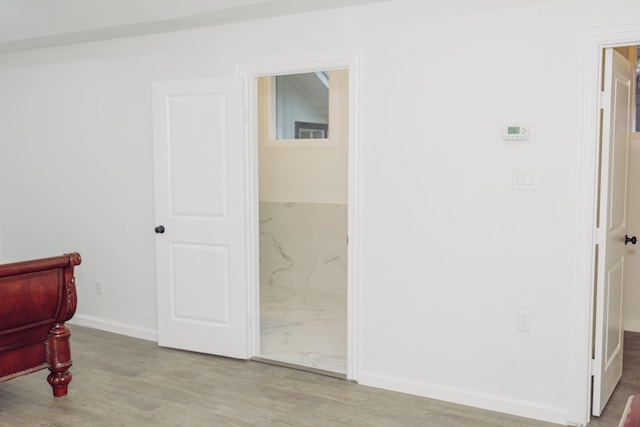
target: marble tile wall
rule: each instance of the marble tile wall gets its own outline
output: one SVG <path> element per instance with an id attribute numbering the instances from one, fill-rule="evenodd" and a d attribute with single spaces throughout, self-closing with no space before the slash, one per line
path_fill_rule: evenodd
<path id="1" fill-rule="evenodd" d="M 347 204 L 341 204 L 269 202 L 260 202 L 260 272 L 261 288 L 274 286 L 290 288 L 296 292 L 339 295 L 346 294 L 347 280 Z"/>

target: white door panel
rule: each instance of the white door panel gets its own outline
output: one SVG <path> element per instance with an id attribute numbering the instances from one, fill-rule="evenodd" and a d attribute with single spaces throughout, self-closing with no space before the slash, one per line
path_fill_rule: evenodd
<path id="1" fill-rule="evenodd" d="M 229 323 L 229 297 L 228 248 L 209 245 L 174 244 L 172 254 L 172 264 L 179 267 L 174 272 L 173 279 L 174 285 L 172 298 L 173 302 L 173 315 L 175 319 L 189 319 L 215 323 L 226 327 Z M 176 283 L 189 283 L 191 286 L 175 286 Z"/>
<path id="2" fill-rule="evenodd" d="M 241 81 L 235 77 L 155 83 L 153 88 L 156 207 L 156 221 L 165 227 L 165 233 L 157 235 L 158 341 L 163 346 L 240 358 L 248 358 L 248 312 L 246 290 L 244 154 Z"/>
<path id="3" fill-rule="evenodd" d="M 600 221 L 596 286 L 595 341 L 594 358 L 594 380 L 592 414 L 596 416 L 600 415 L 622 375 L 623 351 L 623 296 L 626 247 L 625 243 L 627 202 L 628 151 L 631 127 L 632 80 L 635 76 L 635 71 L 629 62 L 621 55 L 612 49 L 606 49 L 605 54 L 604 82 L 605 104 L 603 110 L 601 129 L 602 138 L 600 204 L 599 211 Z"/>
<path id="4" fill-rule="evenodd" d="M 226 203 L 227 191 L 226 166 L 227 162 L 226 151 L 227 138 L 225 132 L 224 114 L 225 94 L 215 93 L 213 94 L 197 94 L 188 96 L 168 97 L 167 102 L 167 118 L 169 122 L 169 141 L 171 201 L 171 210 L 174 215 L 226 218 L 227 214 Z"/>

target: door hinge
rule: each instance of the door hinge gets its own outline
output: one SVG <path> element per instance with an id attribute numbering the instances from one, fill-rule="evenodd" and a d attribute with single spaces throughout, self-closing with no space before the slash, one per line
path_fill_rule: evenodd
<path id="1" fill-rule="evenodd" d="M 601 244 L 603 240 L 603 233 L 601 228 L 596 228 L 595 231 L 595 243 L 597 244 Z"/>
<path id="2" fill-rule="evenodd" d="M 608 99 L 608 93 L 604 91 L 601 91 L 599 94 L 598 105 L 599 105 L 599 109 L 603 109 L 606 107 Z"/>
<path id="3" fill-rule="evenodd" d="M 589 365 L 590 376 L 594 376 L 597 374 L 596 369 L 596 361 L 595 359 L 591 359 Z"/>

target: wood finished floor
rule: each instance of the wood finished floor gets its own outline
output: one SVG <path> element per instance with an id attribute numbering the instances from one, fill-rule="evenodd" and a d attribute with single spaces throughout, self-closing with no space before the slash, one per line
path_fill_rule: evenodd
<path id="1" fill-rule="evenodd" d="M 160 348 L 155 343 L 72 325 L 73 379 L 68 397 L 53 399 L 43 371 L 0 384 L 0 426 L 83 426 L 311 426 L 350 426 L 385 427 L 404 426 L 543 427 L 551 424 L 368 387 L 329 377 L 263 364 Z M 593 426 L 616 426 L 621 408 L 615 401 L 600 420 L 594 421 Z M 618 391 L 626 395 L 638 391 L 638 361 L 634 373 L 626 376 Z M 640 338 L 628 341 L 628 347 L 640 357 Z M 627 366 L 632 364 L 627 357 Z"/>

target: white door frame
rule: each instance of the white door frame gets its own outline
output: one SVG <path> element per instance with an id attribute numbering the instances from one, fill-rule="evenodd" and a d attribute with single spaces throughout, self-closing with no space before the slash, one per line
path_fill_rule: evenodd
<path id="1" fill-rule="evenodd" d="M 258 103 L 257 78 L 292 73 L 301 73 L 321 70 L 348 69 L 349 77 L 349 112 L 348 207 L 348 234 L 349 238 L 347 268 L 347 380 L 357 380 L 359 345 L 359 297 L 360 293 L 359 266 L 359 200 L 360 196 L 359 161 L 360 133 L 359 129 L 360 117 L 360 54 L 347 54 L 258 64 L 238 65 L 236 74 L 243 78 L 245 91 L 246 150 L 247 216 L 248 291 L 251 332 L 249 346 L 250 356 L 258 356 L 260 352 L 259 284 L 259 244 L 258 135 Z"/>
<path id="2" fill-rule="evenodd" d="M 640 44 L 640 26 L 635 26 L 614 27 L 591 31 L 585 33 L 582 67 L 583 73 L 579 87 L 583 109 L 580 127 L 580 151 L 578 185 L 576 228 L 577 249 L 575 262 L 573 311 L 572 350 L 572 367 L 570 388 L 568 420 L 572 425 L 585 425 L 590 421 L 591 405 L 591 371 L 592 327 L 594 319 L 593 306 L 595 295 L 594 276 L 595 246 L 596 242 L 595 235 L 598 179 L 598 127 L 600 80 L 602 65 L 603 48 L 634 45 Z"/>

